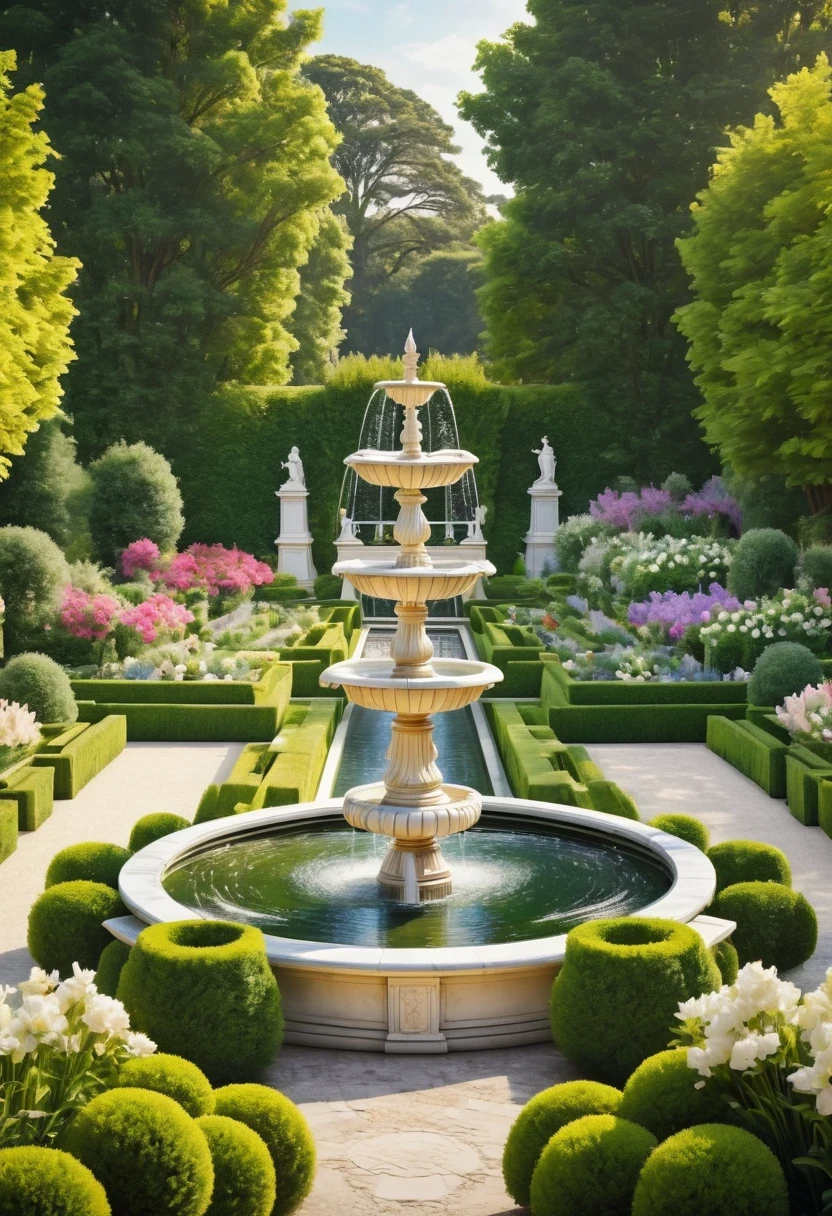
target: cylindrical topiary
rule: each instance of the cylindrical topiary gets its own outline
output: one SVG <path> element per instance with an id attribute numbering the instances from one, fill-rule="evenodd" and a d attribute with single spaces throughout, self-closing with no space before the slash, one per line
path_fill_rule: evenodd
<path id="1" fill-rule="evenodd" d="M 562 1053 L 596 1079 L 621 1085 L 644 1059 L 666 1047 L 679 1002 L 721 986 L 721 975 L 701 936 L 689 926 L 666 920 L 640 918 L 589 921 L 568 933 L 564 963 L 552 989 L 551 1012 L 552 1034 Z"/>
<path id="2" fill-rule="evenodd" d="M 531 1209 L 533 1216 L 586 1216 L 590 1213 L 602 1213 L 606 1216 L 629 1216 L 634 1192 L 643 1165 L 656 1145 L 656 1138 L 644 1128 L 614 1115 L 601 1114 L 582 1117 L 566 1125 L 552 1137 L 544 1148 L 533 1174 L 531 1188 Z"/>
<path id="3" fill-rule="evenodd" d="M 7 654 L 14 654 L 25 648 L 28 633 L 49 622 L 59 608 L 62 590 L 69 582 L 69 567 L 63 552 L 48 534 L 35 528 L 10 526 L 0 528 L 0 596 L 5 602 L 4 633 Z"/>
<path id="4" fill-rule="evenodd" d="M 103 1092 L 79 1110 L 63 1135 L 62 1145 L 90 1169 L 103 1186 L 114 1212 L 121 1216 L 206 1216 L 213 1187 L 213 1164 L 207 1140 L 197 1123 L 172 1099 L 163 1094 L 135 1088 L 118 1088 Z"/>
<path id="5" fill-rule="evenodd" d="M 660 1052 L 644 1060 L 633 1073 L 626 1083 L 618 1113 L 621 1117 L 645 1127 L 661 1141 L 687 1127 L 704 1123 L 732 1122 L 730 1106 L 711 1087 L 695 1088 L 700 1078 L 687 1064 L 687 1048 L 681 1047 Z"/>
<path id="6" fill-rule="evenodd" d="M 633 1197 L 632 1216 L 789 1216 L 789 1200 L 783 1170 L 772 1152 L 756 1137 L 743 1129 L 719 1124 L 706 1124 L 684 1130 L 667 1139 L 653 1152 L 643 1168 Z"/>
<path id="7" fill-rule="evenodd" d="M 256 1076 L 273 1060 L 282 1039 L 283 1021 L 277 984 L 267 960 L 262 932 L 252 927 L 228 922 L 197 920 L 154 925 L 141 932 L 122 973 L 117 994 L 128 1010 L 134 1027 L 148 1034 L 161 1050 L 190 1059 L 203 1070 L 214 1084 Z"/>
<path id="8" fill-rule="evenodd" d="M 87 1167 L 67 1153 L 53 1148 L 29 1146 L 0 1149 L 0 1216 L 111 1216 L 111 1209 L 104 1188 Z"/>
<path id="9" fill-rule="evenodd" d="M 276 1172 L 270 1153 L 262 1137 L 241 1121 L 224 1116 L 209 1115 L 199 1118 L 198 1124 L 205 1135 L 212 1155 L 214 1170 L 214 1191 L 206 1216 L 271 1216 L 276 1200 Z"/>
<path id="10" fill-rule="evenodd" d="M 114 1084 L 119 1087 L 144 1089 L 164 1094 L 176 1101 L 191 1117 L 196 1118 L 213 1113 L 215 1105 L 213 1090 L 205 1074 L 194 1064 L 184 1058 L 164 1053 L 157 1053 L 150 1056 L 128 1060 L 120 1069 Z"/>
<path id="11" fill-rule="evenodd" d="M 737 544 L 728 573 L 728 590 L 740 600 L 755 599 L 768 595 L 774 595 L 777 591 L 794 586 L 798 550 L 794 541 L 782 531 L 770 528 L 747 530 Z"/>
<path id="12" fill-rule="evenodd" d="M 81 880 L 102 883 L 117 890 L 120 869 L 131 857 L 130 851 L 114 844 L 91 842 L 69 845 L 58 852 L 52 859 L 47 870 L 45 884 L 47 888 L 60 883 Z"/>
<path id="13" fill-rule="evenodd" d="M 814 909 L 801 893 L 776 882 L 742 882 L 726 888 L 716 896 L 709 910 L 713 915 L 734 921 L 738 926 L 731 936 L 741 965 L 760 960 L 766 967 L 774 966 L 781 972 L 800 965 L 812 956 L 817 945 L 818 925 Z"/>
<path id="14" fill-rule="evenodd" d="M 158 812 L 148 814 L 140 818 L 134 825 L 129 838 L 129 849 L 133 854 L 159 839 L 190 826 L 189 821 L 183 817 L 169 812 Z"/>
<path id="15" fill-rule="evenodd" d="M 29 950 L 39 965 L 48 971 L 56 969 L 63 975 L 71 974 L 73 961 L 85 968 L 96 968 L 103 949 L 113 940 L 102 922 L 128 914 L 116 890 L 105 884 L 83 880 L 77 880 L 51 886 L 37 898 L 29 913 L 27 942 Z"/>
<path id="16" fill-rule="evenodd" d="M 110 997 L 115 997 L 121 972 L 132 948 L 123 942 L 116 939 L 111 939 L 109 944 L 105 946 L 99 958 L 96 972 L 95 983 L 99 992 Z"/>
<path id="17" fill-rule="evenodd" d="M 311 1189 L 315 1171 L 315 1146 L 309 1126 L 298 1108 L 284 1095 L 265 1086 L 253 1084 L 232 1084 L 215 1091 L 216 1114 L 239 1120 L 253 1130 L 264 1140 L 274 1164 L 276 1175 L 276 1198 L 271 1216 L 286 1216 L 297 1209 Z"/>
<path id="18" fill-rule="evenodd" d="M 527 1207 L 530 1201 L 531 1179 L 541 1153 L 552 1136 L 568 1123 L 589 1114 L 616 1114 L 622 1098 L 621 1090 L 594 1081 L 570 1081 L 551 1087 L 538 1094 L 525 1105 L 512 1126 L 504 1149 L 502 1165 L 506 1190 L 518 1205 Z"/>
<path id="19" fill-rule="evenodd" d="M 736 981 L 739 969 L 739 961 L 737 951 L 731 941 L 725 940 L 712 947 L 711 952 L 720 971 L 724 985 L 731 985 Z"/>
<path id="20" fill-rule="evenodd" d="M 803 690 L 808 685 L 816 686 L 823 682 L 823 670 L 817 657 L 806 647 L 798 643 L 788 642 L 778 642 L 764 650 L 756 662 L 748 686 L 748 704 L 767 707 L 783 705 L 785 698 Z"/>
<path id="21" fill-rule="evenodd" d="M 832 546 L 812 546 L 801 555 L 799 566 L 801 574 L 813 589 L 822 588 L 829 590 L 832 586 Z"/>
<path id="22" fill-rule="evenodd" d="M 789 887 L 793 878 L 787 856 L 775 846 L 751 840 L 736 840 L 721 843 L 710 848 L 707 854 L 713 865 L 717 876 L 717 893 L 737 883 L 757 881 L 764 882 L 776 882 Z"/>
<path id="23" fill-rule="evenodd" d="M 25 653 L 13 658 L 0 672 L 0 698 L 27 706 L 40 723 L 74 723 L 78 716 L 78 707 L 66 672 L 52 659 L 45 655 L 36 653 Z"/>
<path id="24" fill-rule="evenodd" d="M 707 826 L 701 821 L 692 816 L 683 814 L 670 813 L 660 815 L 651 820 L 649 826 L 678 837 L 693 845 L 703 851 L 707 850 L 710 838 Z"/>

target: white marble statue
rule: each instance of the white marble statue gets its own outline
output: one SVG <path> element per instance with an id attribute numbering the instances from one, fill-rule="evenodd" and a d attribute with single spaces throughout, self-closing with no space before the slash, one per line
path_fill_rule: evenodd
<path id="1" fill-rule="evenodd" d="M 281 462 L 281 467 L 288 470 L 289 476 L 288 484 L 293 483 L 305 487 L 305 474 L 303 464 L 299 454 L 299 450 L 297 446 L 293 446 L 289 454 L 286 462 Z"/>
<path id="2" fill-rule="evenodd" d="M 537 455 L 541 475 L 535 483 L 537 485 L 555 485 L 556 460 L 553 448 L 549 445 L 548 436 L 543 436 L 541 449 L 533 449 L 533 453 Z"/>
<path id="3" fill-rule="evenodd" d="M 356 532 L 356 526 L 353 521 L 348 515 L 345 508 L 340 508 L 341 526 L 341 530 L 337 540 L 342 541 L 348 541 L 355 538 Z"/>
<path id="4" fill-rule="evenodd" d="M 468 523 L 468 539 L 479 541 L 484 541 L 482 529 L 485 524 L 488 510 L 487 506 L 483 505 L 479 505 L 475 508 L 474 515 L 474 519 Z"/>

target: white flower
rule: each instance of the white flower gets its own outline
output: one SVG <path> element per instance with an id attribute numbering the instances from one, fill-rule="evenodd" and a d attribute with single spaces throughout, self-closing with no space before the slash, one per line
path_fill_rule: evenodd
<path id="1" fill-rule="evenodd" d="M 112 1035 L 123 1038 L 130 1029 L 129 1017 L 121 1002 L 105 995 L 97 993 L 88 1003 L 86 1010 L 81 1019 L 84 1024 L 95 1033 Z"/>
<path id="2" fill-rule="evenodd" d="M 56 969 L 50 973 L 36 966 L 31 969 L 29 979 L 20 983 L 18 988 L 23 995 L 44 995 L 52 991 L 59 984 L 59 973 Z"/>
<path id="3" fill-rule="evenodd" d="M 143 1058 L 152 1055 L 156 1050 L 156 1044 L 147 1036 L 141 1033 L 135 1032 L 129 1032 L 125 1037 L 126 1044 L 128 1053 L 132 1056 L 138 1058 Z"/>
<path id="4" fill-rule="evenodd" d="M 0 1030 L 0 1057 L 7 1056 L 18 1056 L 18 1063 L 23 1054 L 20 1051 L 20 1042 L 7 1030 Z"/>
<path id="5" fill-rule="evenodd" d="M 61 1010 L 54 994 L 25 996 L 8 1030 L 20 1043 L 21 1049 L 27 1053 L 35 1050 L 40 1043 L 51 1043 L 68 1030 L 68 1022 Z"/>
<path id="6" fill-rule="evenodd" d="M 58 986 L 55 994 L 59 1002 L 62 1012 L 66 1012 L 71 1006 L 78 1002 L 95 996 L 97 991 L 94 983 L 95 977 L 95 971 L 82 969 L 77 962 L 73 962 L 73 975 Z"/>
<path id="7" fill-rule="evenodd" d="M 9 703 L 5 700 L 0 700 L 0 746 L 14 747 L 31 745 L 39 742 L 41 735 L 40 728 L 34 712 L 30 712 L 27 705 L 22 706 L 16 702 Z"/>

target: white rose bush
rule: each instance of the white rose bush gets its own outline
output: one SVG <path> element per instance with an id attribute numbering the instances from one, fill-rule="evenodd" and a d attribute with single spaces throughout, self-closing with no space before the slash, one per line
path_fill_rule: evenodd
<path id="1" fill-rule="evenodd" d="M 801 692 L 785 698 L 784 705 L 777 707 L 776 713 L 779 720 L 796 740 L 803 743 L 822 744 L 829 748 L 832 743 L 832 684 L 824 684 L 817 687 L 809 685 Z"/>
<path id="2" fill-rule="evenodd" d="M 821 589 L 809 596 L 789 589 L 773 597 L 765 597 L 758 601 L 748 601 L 738 610 L 720 612 L 699 630 L 701 640 L 705 646 L 707 663 L 721 671 L 727 671 L 738 665 L 751 669 L 763 650 L 773 643 L 786 641 L 799 643 L 820 654 L 827 650 L 832 628 L 832 608 L 828 591 Z"/>
<path id="3" fill-rule="evenodd" d="M 18 758 L 23 756 L 41 741 L 41 731 L 35 713 L 29 710 L 28 706 L 0 699 L 0 770 L 7 767 Z"/>
<path id="4" fill-rule="evenodd" d="M 81 969 L 76 962 L 71 976 L 61 982 L 57 972 L 48 973 L 35 966 L 28 979 L 14 988 L 0 986 L 0 1148 L 22 1145 L 51 1145 L 75 1112 L 112 1083 L 120 1066 L 128 1059 L 154 1054 L 156 1045 L 144 1035 L 131 1031 L 129 1018 L 121 1002 L 96 991 L 94 972 Z"/>
<path id="5" fill-rule="evenodd" d="M 713 583 L 726 584 L 727 572 L 732 560 L 732 548 L 730 544 L 701 537 L 683 538 L 667 536 L 657 540 L 650 534 L 640 534 L 636 548 L 612 561 L 611 574 L 622 592 L 634 601 L 644 599 L 652 592 L 694 592 Z"/>
<path id="6" fill-rule="evenodd" d="M 781 1162 L 799 1211 L 818 1214 L 832 1211 L 832 1043 L 832 967 L 818 990 L 804 994 L 793 984 L 778 977 L 776 970 L 755 962 L 742 967 L 734 984 L 681 1003 L 677 1014 L 681 1027 L 674 1043 L 687 1048 L 687 1065 L 698 1074 L 697 1088 L 708 1086 L 720 1089 L 738 1121 L 766 1143 Z"/>

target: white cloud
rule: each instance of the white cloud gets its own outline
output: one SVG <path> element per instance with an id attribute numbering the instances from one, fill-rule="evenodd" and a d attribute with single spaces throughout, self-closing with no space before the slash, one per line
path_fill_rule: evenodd
<path id="1" fill-rule="evenodd" d="M 433 72 L 469 73 L 475 57 L 475 44 L 470 39 L 458 34 L 447 34 L 441 38 L 432 42 L 423 41 L 409 43 L 393 48 L 393 54 L 398 55 Z"/>

